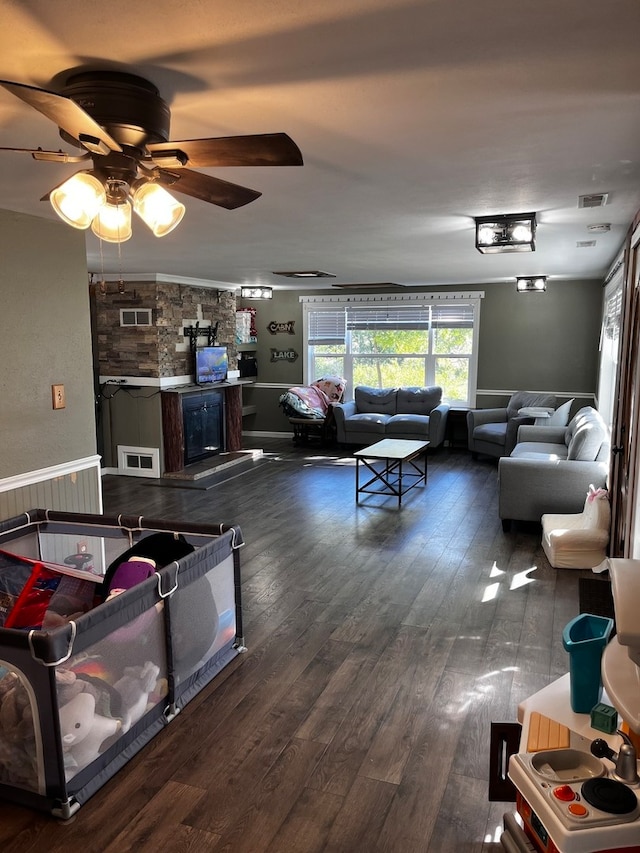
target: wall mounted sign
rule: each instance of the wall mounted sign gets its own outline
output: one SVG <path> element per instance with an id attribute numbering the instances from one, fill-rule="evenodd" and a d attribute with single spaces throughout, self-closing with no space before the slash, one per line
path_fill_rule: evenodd
<path id="1" fill-rule="evenodd" d="M 272 321 L 268 324 L 267 329 L 271 334 L 288 334 L 292 335 L 295 334 L 294 328 L 295 320 L 289 320 L 291 321 L 282 322 Z"/>
<path id="2" fill-rule="evenodd" d="M 298 354 L 295 350 L 291 349 L 278 350 L 278 349 L 271 348 L 270 352 L 271 354 L 270 361 L 275 362 L 284 361 L 293 363 L 297 360 Z"/>

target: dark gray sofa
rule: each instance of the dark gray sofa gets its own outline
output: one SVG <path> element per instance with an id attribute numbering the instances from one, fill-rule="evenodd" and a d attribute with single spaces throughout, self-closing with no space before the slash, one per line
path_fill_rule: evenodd
<path id="1" fill-rule="evenodd" d="M 358 385 L 354 390 L 354 401 L 333 405 L 337 434 L 337 441 L 342 444 L 368 445 L 385 438 L 429 441 L 432 447 L 437 447 L 444 441 L 449 404 L 442 402 L 442 388 L 438 386 L 425 387 L 375 388 Z"/>
<path id="2" fill-rule="evenodd" d="M 600 488 L 606 488 L 609 470 L 610 443 L 609 430 L 601 415 L 593 407 L 584 407 L 577 412 L 566 428 L 529 425 L 521 426 L 518 432 L 518 441 L 510 456 L 501 458 L 498 464 L 499 492 L 499 514 L 505 531 L 509 529 L 511 520 L 540 521 L 544 513 L 568 514 L 581 512 L 590 485 Z"/>

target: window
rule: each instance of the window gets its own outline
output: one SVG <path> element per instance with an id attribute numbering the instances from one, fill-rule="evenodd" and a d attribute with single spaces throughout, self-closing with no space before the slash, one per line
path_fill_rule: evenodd
<path id="1" fill-rule="evenodd" d="M 327 375 L 343 375 L 347 381 L 347 397 L 353 397 L 353 387 L 360 385 L 379 387 L 441 385 L 444 399 L 451 404 L 475 405 L 477 367 L 477 337 L 481 292 L 463 294 L 359 297 L 302 297 L 306 347 L 304 371 L 306 383 Z"/>
<path id="2" fill-rule="evenodd" d="M 604 295 L 603 318 L 600 339 L 600 351 L 597 402 L 598 409 L 611 429 L 613 422 L 615 403 L 616 380 L 619 367 L 620 333 L 622 306 L 623 282 L 623 273 L 621 265 L 605 287 Z"/>

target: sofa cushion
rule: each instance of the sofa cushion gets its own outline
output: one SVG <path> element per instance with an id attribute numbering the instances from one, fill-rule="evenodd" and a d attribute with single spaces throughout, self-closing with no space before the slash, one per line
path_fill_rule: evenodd
<path id="1" fill-rule="evenodd" d="M 381 389 L 365 386 L 359 386 L 355 388 L 354 395 L 358 413 L 377 413 L 391 415 L 396 413 L 397 394 L 398 388 L 385 388 Z"/>
<path id="2" fill-rule="evenodd" d="M 405 414 L 429 415 L 432 410 L 441 403 L 442 397 L 442 388 L 438 386 L 430 387 L 411 387 L 399 388 L 397 392 L 397 414 Z"/>
<path id="3" fill-rule="evenodd" d="M 344 426 L 345 432 L 364 433 L 370 433 L 373 435 L 384 435 L 387 424 L 392 416 L 375 413 L 360 413 L 351 416 L 345 420 Z"/>
<path id="4" fill-rule="evenodd" d="M 607 438 L 607 429 L 601 416 L 593 407 L 584 407 L 576 414 L 567 427 L 565 434 L 565 442 L 568 447 L 567 458 L 571 460 L 588 461 L 596 461 L 602 445 Z"/>
<path id="5" fill-rule="evenodd" d="M 507 426 L 507 422 L 499 422 L 497 423 L 488 423 L 477 426 L 473 431 L 473 439 L 477 441 L 484 441 L 501 446 L 505 445 Z"/>
<path id="6" fill-rule="evenodd" d="M 574 433 L 580 424 L 584 422 L 586 418 L 590 417 L 598 412 L 592 407 L 587 406 L 578 410 L 568 424 L 565 431 L 565 443 L 568 447 L 570 443 Z"/>
<path id="7" fill-rule="evenodd" d="M 430 419 L 428 415 L 406 414 L 398 414 L 390 417 L 386 425 L 386 435 L 391 437 L 395 436 L 401 438 L 407 435 L 418 435 L 423 436 L 425 441 L 429 439 L 429 429 Z"/>
<path id="8" fill-rule="evenodd" d="M 561 444 L 533 441 L 535 442 L 519 442 L 514 448 L 510 455 L 515 458 L 522 458 L 544 460 L 563 460 L 567 459 L 567 449 L 565 445 Z"/>

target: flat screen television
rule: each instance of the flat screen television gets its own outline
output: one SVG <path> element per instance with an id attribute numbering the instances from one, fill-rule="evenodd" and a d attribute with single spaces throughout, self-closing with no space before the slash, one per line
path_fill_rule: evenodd
<path id="1" fill-rule="evenodd" d="M 228 372 L 228 355 L 226 346 L 208 346 L 195 349 L 195 382 L 199 385 L 204 385 L 226 381 Z"/>

